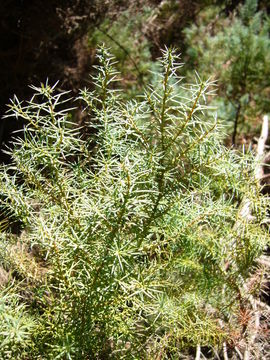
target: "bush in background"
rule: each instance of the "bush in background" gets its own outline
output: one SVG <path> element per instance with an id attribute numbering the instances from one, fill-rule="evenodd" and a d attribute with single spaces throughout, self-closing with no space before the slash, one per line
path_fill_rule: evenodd
<path id="1" fill-rule="evenodd" d="M 199 15 L 199 26 L 194 24 L 189 28 L 185 29 L 186 39 L 188 46 L 187 53 L 192 65 L 197 67 L 201 74 L 213 74 L 218 81 L 219 89 L 215 104 L 220 110 L 220 115 L 229 126 L 228 130 L 232 135 L 232 143 L 235 144 L 238 134 L 249 136 L 250 131 L 253 134 L 259 131 L 259 118 L 266 112 L 270 111 L 269 92 L 270 58 L 269 17 L 264 13 L 258 10 L 258 0 L 246 0 L 244 4 L 238 8 L 238 13 L 234 12 L 230 17 L 223 17 L 219 7 L 211 7 Z"/>

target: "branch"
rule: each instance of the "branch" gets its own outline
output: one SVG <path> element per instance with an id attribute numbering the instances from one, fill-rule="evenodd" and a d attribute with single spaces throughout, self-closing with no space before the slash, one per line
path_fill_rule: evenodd
<path id="1" fill-rule="evenodd" d="M 234 121 L 234 129 L 232 137 L 232 144 L 234 147 L 236 138 L 237 133 L 238 121 L 241 109 L 241 105 L 239 102 L 237 109 Z"/>
<path id="2" fill-rule="evenodd" d="M 223 344 L 223 352 L 224 360 L 228 360 L 227 350 L 227 346 L 225 341 Z"/>
<path id="3" fill-rule="evenodd" d="M 200 360 L 201 350 L 200 344 L 198 344 L 196 350 L 196 356 L 195 360 Z"/>
<path id="4" fill-rule="evenodd" d="M 257 153 L 255 160 L 256 162 L 256 166 L 254 172 L 255 179 L 259 182 L 262 178 L 264 174 L 262 161 L 264 153 L 265 145 L 267 140 L 268 134 L 268 117 L 266 114 L 263 118 L 263 121 L 260 138 L 258 139 Z M 246 339 L 246 347 L 244 351 L 244 360 L 250 360 L 250 349 L 255 342 L 260 325 L 260 312 L 258 308 L 258 304 L 251 295 L 248 298 L 252 308 L 254 316 L 253 315 L 254 326 L 252 335 Z M 248 222 L 254 218 L 251 213 L 251 200 L 248 198 L 244 198 L 240 207 L 239 215 L 240 219 L 246 219 Z M 239 221 L 236 221 L 235 227 L 237 228 Z M 245 283 L 243 288 L 248 291 Z"/>
<path id="5" fill-rule="evenodd" d="M 264 150 L 268 135 L 268 117 L 266 114 L 263 118 L 263 122 L 261 132 L 260 139 L 259 137 L 257 148 L 257 154 L 255 160 L 257 164 L 254 171 L 255 179 L 259 181 L 262 179 L 264 174 L 263 170 L 262 157 L 263 159 Z M 252 214 L 251 213 L 251 200 L 247 198 L 244 198 L 240 207 L 241 209 L 239 214 L 240 218 L 244 218 L 248 220 L 252 220 L 253 218 Z"/>
<path id="6" fill-rule="evenodd" d="M 263 118 L 263 122 L 262 126 L 261 135 L 258 141 L 257 149 L 257 153 L 256 160 L 258 161 L 258 165 L 257 166 L 255 170 L 255 177 L 258 181 L 259 180 L 263 177 L 264 173 L 263 171 L 263 167 L 262 163 L 259 163 L 260 160 L 262 159 L 264 152 L 265 145 L 268 137 L 268 117 L 266 114 Z"/>

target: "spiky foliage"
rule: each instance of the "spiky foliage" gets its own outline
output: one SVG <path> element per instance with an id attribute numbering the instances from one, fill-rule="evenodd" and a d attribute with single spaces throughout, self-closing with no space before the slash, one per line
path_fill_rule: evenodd
<path id="1" fill-rule="evenodd" d="M 3 253 L 2 265 L 13 273 L 14 281 L 8 292 L 22 295 L 20 310 L 31 319 L 25 331 L 35 345 L 25 358 L 84 359 L 114 358 L 119 359 L 162 359 L 179 357 L 182 351 L 197 344 L 213 347 L 230 335 L 230 327 L 242 331 L 236 320 L 238 311 L 244 304 L 246 292 L 242 286 L 254 261 L 265 247 L 266 237 L 259 225 L 264 216 L 264 207 L 252 176 L 253 156 L 238 154 L 223 147 L 220 142 L 221 131 L 216 120 L 204 116 L 210 83 L 197 77 L 195 84 L 185 85 L 179 76 L 179 59 L 173 50 L 165 50 L 161 59 L 158 86 L 147 88 L 144 98 L 128 102 L 121 100 L 121 92 L 109 89 L 117 74 L 113 67 L 113 60 L 105 49 L 100 48 L 98 74 L 94 79 L 96 91 L 81 90 L 80 98 L 85 101 L 85 113 L 89 115 L 88 132 L 93 134 L 84 141 L 65 107 L 65 94 L 58 93 L 48 84 L 33 88 L 35 94 L 29 103 L 24 105 L 15 98 L 11 105 L 10 116 L 24 119 L 27 123 L 22 136 L 16 139 L 10 152 L 12 164 L 1 167 L 1 209 L 9 219 L 19 222 L 24 230 L 17 239 L 7 230 L 1 234 Z M 244 196 L 254 201 L 253 220 L 247 221 L 239 216 L 239 205 Z"/>
<path id="2" fill-rule="evenodd" d="M 143 85 L 149 83 L 151 76 L 150 70 L 154 68 L 155 64 L 151 59 L 150 46 L 149 41 L 143 33 L 143 27 L 151 13 L 152 8 L 147 6 L 142 6 L 137 9 L 138 4 L 131 2 L 127 10 L 120 12 L 116 19 L 107 18 L 93 31 L 89 31 L 88 43 L 90 48 L 96 48 L 102 43 L 109 47 L 111 52 L 115 57 L 117 61 L 116 68 L 121 69 L 122 85 L 125 89 L 125 93 L 127 100 L 138 94 L 143 92 Z"/>

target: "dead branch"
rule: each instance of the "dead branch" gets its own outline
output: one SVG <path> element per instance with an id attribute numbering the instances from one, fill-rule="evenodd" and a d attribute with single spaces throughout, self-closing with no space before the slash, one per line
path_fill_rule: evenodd
<path id="1" fill-rule="evenodd" d="M 264 175 L 263 164 L 263 158 L 265 146 L 268 136 L 268 117 L 266 114 L 263 118 L 263 121 L 260 138 L 259 137 L 257 148 L 257 154 L 255 159 L 256 165 L 254 172 L 255 179 L 260 182 Z M 258 304 L 256 300 L 250 295 L 248 295 L 248 299 L 252 308 L 254 316 L 253 317 L 253 321 L 254 323 L 252 335 L 246 339 L 246 347 L 244 351 L 243 358 L 245 360 L 250 360 L 250 350 L 253 344 L 255 343 L 260 325 L 260 313 Z M 246 221 L 250 221 L 254 219 L 254 216 L 252 216 L 251 209 L 252 201 L 248 198 L 244 198 L 240 207 L 239 216 L 240 219 L 245 219 Z M 247 285 L 245 283 L 243 286 L 245 291 L 248 293 Z M 239 221 L 237 221 L 235 225 L 236 229 L 238 227 Z"/>
<path id="2" fill-rule="evenodd" d="M 258 163 L 255 170 L 255 178 L 260 181 L 264 174 L 263 168 L 263 164 L 260 161 L 262 160 L 264 153 L 265 146 L 268 136 L 268 117 L 266 114 L 263 118 L 263 122 L 262 126 L 261 135 L 258 141 L 257 149 L 257 153 L 256 160 Z"/>
<path id="3" fill-rule="evenodd" d="M 198 344 L 196 350 L 196 356 L 195 360 L 200 360 L 201 350 L 200 344 Z"/>
<path id="4" fill-rule="evenodd" d="M 224 342 L 223 345 L 223 354 L 224 360 L 228 360 L 227 347 L 226 342 Z"/>

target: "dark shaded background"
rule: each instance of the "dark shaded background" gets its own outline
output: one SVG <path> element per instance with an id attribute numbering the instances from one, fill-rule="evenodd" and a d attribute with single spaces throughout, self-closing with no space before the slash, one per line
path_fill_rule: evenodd
<path id="1" fill-rule="evenodd" d="M 62 89 L 68 88 L 74 90 L 87 83 L 89 70 L 92 59 L 91 54 L 87 50 L 84 36 L 89 26 L 94 26 L 102 20 L 108 10 L 108 6 L 105 1 L 61 0 L 1 0 L 0 15 L 0 104 L 0 112 L 1 118 L 7 109 L 6 105 L 15 93 L 19 99 L 28 99 L 32 91 L 27 85 L 32 84 L 38 85 L 48 77 L 51 84 L 60 79 Z M 0 121 L 0 146 L 10 138 L 10 132 L 23 125 L 10 118 Z M 1 152 L 0 159 L 6 161 L 6 156 Z"/>
<path id="2" fill-rule="evenodd" d="M 0 9 L 0 115 L 1 119 L 7 109 L 6 105 L 15 93 L 19 99 L 28 99 L 32 91 L 27 85 L 32 84 L 38 85 L 49 77 L 50 85 L 60 79 L 61 88 L 75 91 L 89 82 L 89 72 L 94 59 L 95 49 L 90 50 L 87 44 L 87 32 L 99 25 L 107 15 L 114 21 L 121 12 L 131 6 L 136 7 L 138 12 L 146 3 L 151 5 L 154 9 L 160 6 L 163 0 L 45 0 L 1 0 Z M 144 35 L 149 39 L 152 45 L 152 54 L 153 58 L 159 55 L 159 47 L 176 43 L 181 43 L 181 30 L 195 19 L 197 13 L 208 4 L 213 3 L 224 4 L 224 10 L 228 15 L 242 0 L 213 1 L 196 0 L 168 0 L 173 10 L 163 17 L 157 17 L 154 23 L 148 26 L 148 33 Z M 12 131 L 22 127 L 21 123 L 9 118 L 0 120 L 0 148 L 9 141 Z M 270 5 L 267 0 L 262 0 L 261 5 L 269 11 Z M 8 160 L 7 156 L 0 151 L 0 162 Z"/>

